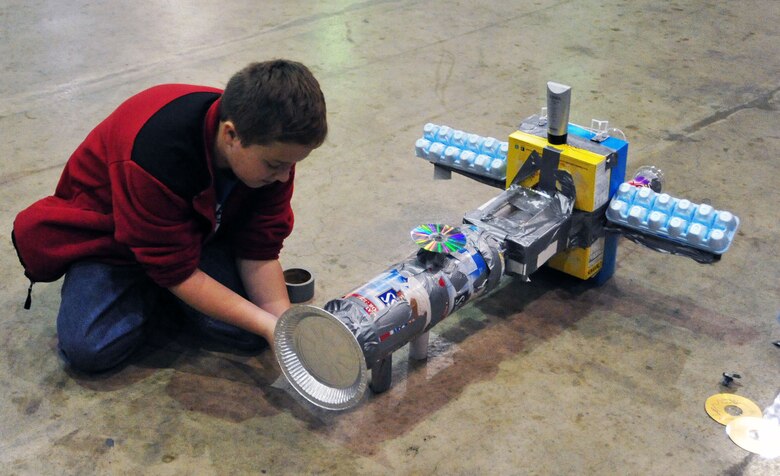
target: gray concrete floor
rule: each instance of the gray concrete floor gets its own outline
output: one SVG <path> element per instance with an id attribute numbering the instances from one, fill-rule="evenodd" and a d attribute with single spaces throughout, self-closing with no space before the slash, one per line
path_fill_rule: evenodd
<path id="1" fill-rule="evenodd" d="M 123 370 L 96 377 L 79 376 L 65 369 L 55 353 L 59 283 L 35 285 L 33 309 L 22 310 L 27 285 L 9 240 L 0 242 L 2 320 L 0 331 L 0 474 L 61 474 L 779 474 L 780 464 L 740 450 L 704 411 L 704 399 L 717 392 L 722 371 L 741 373 L 739 392 L 765 408 L 780 391 L 780 351 L 770 343 L 779 339 L 778 199 L 780 4 L 773 0 L 663 2 L 574 0 L 431 2 L 410 0 L 305 2 L 203 1 L 66 2 L 5 0 L 0 7 L 0 184 L 0 235 L 8 238 L 14 214 L 36 199 L 51 193 L 66 159 L 91 128 L 126 97 L 154 83 L 183 82 L 222 86 L 231 73 L 253 60 L 287 57 L 309 64 L 322 83 L 328 102 L 331 133 L 327 142 L 299 167 L 295 200 L 297 227 L 283 253 L 283 264 L 308 266 L 318 277 L 314 304 L 321 304 L 360 285 L 414 249 L 407 232 L 421 222 L 459 223 L 462 215 L 498 192 L 460 177 L 433 182 L 431 166 L 413 156 L 413 144 L 428 120 L 503 139 L 544 103 L 544 82 L 554 80 L 574 86 L 571 121 L 588 126 L 591 118 L 608 119 L 630 138 L 629 169 L 652 163 L 666 170 L 668 192 L 735 212 L 743 221 L 737 239 L 719 264 L 707 266 L 621 242 L 616 277 L 600 288 L 552 273 L 542 273 L 529 284 L 509 281 L 492 295 L 460 311 L 434 329 L 428 363 L 409 364 L 403 351 L 397 353 L 393 388 L 344 413 L 325 413 L 270 385 L 275 376 L 270 355 L 242 356 L 194 348 L 178 341 L 155 343 Z"/>

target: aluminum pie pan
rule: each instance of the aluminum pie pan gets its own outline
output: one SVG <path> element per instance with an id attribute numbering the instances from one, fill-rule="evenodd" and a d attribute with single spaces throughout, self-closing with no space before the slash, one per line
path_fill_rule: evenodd
<path id="1" fill-rule="evenodd" d="M 343 410 L 353 407 L 362 397 L 368 384 L 368 372 L 362 350 L 357 340 L 346 324 L 330 313 L 314 306 L 302 305 L 292 307 L 282 315 L 277 323 L 274 334 L 275 354 L 284 375 L 296 391 L 306 399 L 317 406 L 330 410 Z"/>

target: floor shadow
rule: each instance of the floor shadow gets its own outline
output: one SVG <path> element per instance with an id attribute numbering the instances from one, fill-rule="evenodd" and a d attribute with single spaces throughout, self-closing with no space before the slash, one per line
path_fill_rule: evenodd
<path id="1" fill-rule="evenodd" d="M 316 422 L 315 430 L 361 454 L 376 454 L 384 441 L 392 440 L 409 431 L 444 406 L 457 399 L 464 390 L 473 384 L 494 378 L 502 362 L 529 352 L 568 329 L 575 329 L 579 320 L 601 310 L 633 318 L 639 309 L 650 309 L 653 318 L 717 339 L 738 343 L 750 341 L 760 337 L 757 331 L 731 318 L 701 306 L 687 298 L 675 298 L 641 286 L 627 286 L 616 278 L 599 287 L 545 268 L 536 273 L 528 284 L 512 279 L 488 296 L 460 310 L 445 320 L 444 329 L 431 341 L 428 360 L 423 363 L 394 358 L 393 385 L 387 392 L 378 395 L 370 394 L 355 408 L 342 412 L 327 412 L 303 401 L 298 417 L 309 424 Z"/>
<path id="2" fill-rule="evenodd" d="M 161 370 L 170 369 L 174 371 L 165 384 L 164 392 L 188 411 L 195 411 L 233 422 L 240 422 L 256 417 L 269 416 L 284 411 L 305 419 L 305 412 L 288 391 L 272 386 L 281 374 L 272 351 L 267 348 L 251 352 L 239 352 L 176 328 L 162 326 L 151 333 L 146 343 L 123 364 L 107 371 L 95 374 L 85 374 L 66 367 L 65 372 L 81 386 L 97 392 L 109 392 L 139 384 Z M 311 421 L 312 427 L 318 427 L 317 421 Z"/>
<path id="3" fill-rule="evenodd" d="M 304 400 L 288 386 L 272 386 L 280 374 L 271 351 L 242 355 L 204 347 L 202 342 L 178 331 L 159 334 L 124 367 L 96 376 L 73 376 L 81 385 L 99 391 L 109 391 L 141 381 L 161 369 L 174 369 L 164 391 L 186 409 L 234 422 L 286 412 L 303 422 L 308 428 L 363 454 L 375 454 L 383 442 L 400 436 L 455 399 L 472 384 L 494 378 L 502 362 L 527 353 L 565 331 L 576 327 L 578 321 L 599 309 L 631 317 L 640 309 L 651 309 L 653 318 L 728 342 L 742 343 L 758 338 L 757 332 L 728 317 L 698 305 L 688 298 L 675 298 L 641 286 L 626 286 L 617 278 L 600 287 L 544 268 L 535 274 L 531 282 L 509 279 L 491 294 L 465 307 L 439 324 L 431 341 L 428 361 L 409 362 L 403 349 L 396 353 L 392 387 L 381 395 L 368 394 L 357 407 L 343 412 L 332 412 L 320 409 Z"/>

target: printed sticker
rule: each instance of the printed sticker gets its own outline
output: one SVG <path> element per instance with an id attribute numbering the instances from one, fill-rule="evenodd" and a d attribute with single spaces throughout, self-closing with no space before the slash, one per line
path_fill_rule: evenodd
<path id="1" fill-rule="evenodd" d="M 386 306 L 390 306 L 398 300 L 398 297 L 394 289 L 390 289 L 378 295 L 378 299 Z"/>

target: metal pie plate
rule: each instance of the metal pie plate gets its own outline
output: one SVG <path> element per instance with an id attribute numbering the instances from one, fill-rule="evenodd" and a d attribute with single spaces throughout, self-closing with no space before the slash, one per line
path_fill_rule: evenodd
<path id="1" fill-rule="evenodd" d="M 367 387 L 368 373 L 363 353 L 354 335 L 344 323 L 332 314 L 314 306 L 302 305 L 292 307 L 281 316 L 276 326 L 274 336 L 276 357 L 285 376 L 298 393 L 317 406 L 331 410 L 342 410 L 354 406 L 362 397 Z"/>

